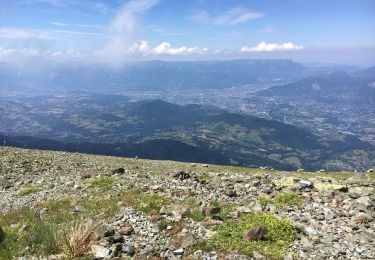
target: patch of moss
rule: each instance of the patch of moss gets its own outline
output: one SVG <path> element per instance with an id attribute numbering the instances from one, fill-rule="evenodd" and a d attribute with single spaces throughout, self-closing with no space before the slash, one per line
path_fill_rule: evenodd
<path id="1" fill-rule="evenodd" d="M 41 191 L 41 189 L 36 187 L 26 187 L 22 188 L 18 193 L 17 196 L 19 197 L 23 197 L 28 195 L 32 193 L 35 193 Z"/>
<path id="2" fill-rule="evenodd" d="M 275 204 L 278 206 L 294 206 L 292 205 L 298 206 L 302 204 L 303 202 L 303 200 L 300 195 L 297 194 L 293 192 L 285 192 L 277 195 L 274 199 Z"/>
<path id="3" fill-rule="evenodd" d="M 280 219 L 271 214 L 246 214 L 241 217 L 240 221 L 225 221 L 216 228 L 217 233 L 210 242 L 216 247 L 219 248 L 225 252 L 237 251 L 247 255 L 252 255 L 253 251 L 256 251 L 273 259 L 278 259 L 283 256 L 292 242 L 294 241 L 296 233 L 291 222 L 287 219 Z M 254 241 L 245 241 L 243 238 L 250 229 L 257 226 L 266 227 L 268 232 L 264 240 Z"/>
<path id="4" fill-rule="evenodd" d="M 273 204 L 279 207 L 292 206 L 300 206 L 303 202 L 303 200 L 301 196 L 293 192 L 282 192 L 284 193 L 280 193 L 273 198 L 266 197 L 262 196 L 257 199 L 258 203 L 263 207 L 264 207 L 268 204 Z"/>

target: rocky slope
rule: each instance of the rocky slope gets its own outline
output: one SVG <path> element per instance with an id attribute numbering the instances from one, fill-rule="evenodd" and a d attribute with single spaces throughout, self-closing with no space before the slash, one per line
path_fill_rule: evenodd
<path id="1" fill-rule="evenodd" d="M 168 161 L 157 161 L 88 155 L 73 153 L 31 150 L 6 147 L 0 147 L 0 260 L 28 256 L 39 256 L 51 259 L 77 258 L 81 257 L 103 259 L 252 259 L 375 259 L 375 212 L 374 173 L 309 173 L 283 172 L 265 169 L 254 169 L 183 163 Z M 47 240 L 55 243 L 46 245 Z"/>

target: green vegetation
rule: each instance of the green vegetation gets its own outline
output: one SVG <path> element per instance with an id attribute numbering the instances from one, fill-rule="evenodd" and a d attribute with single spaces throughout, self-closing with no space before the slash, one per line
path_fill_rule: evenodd
<path id="1" fill-rule="evenodd" d="M 294 241 L 295 235 L 295 231 L 289 220 L 285 219 L 280 219 L 273 215 L 269 214 L 246 214 L 241 217 L 240 222 L 236 221 L 226 221 L 216 228 L 217 233 L 210 242 L 214 246 L 219 248 L 224 251 L 238 251 L 245 254 L 250 255 L 255 251 L 274 259 L 278 259 L 282 257 L 290 244 Z M 252 227 L 261 227 L 259 226 L 268 228 L 268 232 L 264 240 L 254 241 L 245 241 L 243 238 Z"/>
<path id="2" fill-rule="evenodd" d="M 282 192 L 284 193 L 280 193 L 273 198 L 272 199 L 268 197 L 260 197 L 257 199 L 259 204 L 263 207 L 264 207 L 268 204 L 273 204 L 280 207 L 291 206 L 298 206 L 302 204 L 303 200 L 300 195 L 297 194 L 293 192 Z"/>
<path id="3" fill-rule="evenodd" d="M 162 206 L 170 204 L 171 202 L 170 200 L 162 196 L 155 194 L 150 194 L 142 193 L 141 191 L 137 190 L 132 190 L 128 191 L 124 191 L 124 192 L 121 197 L 122 200 L 127 203 L 134 208 L 140 211 L 144 212 L 148 214 L 158 214 L 158 213 Z"/>
<path id="4" fill-rule="evenodd" d="M 164 219 L 163 219 L 159 221 L 158 224 L 158 228 L 160 231 L 165 230 L 168 226 L 168 222 Z"/>
<path id="5" fill-rule="evenodd" d="M 115 215 L 119 210 L 118 202 L 122 201 L 128 204 L 134 208 L 149 214 L 158 214 L 161 207 L 172 202 L 161 196 L 154 194 L 147 194 L 137 190 L 125 190 L 120 194 L 111 197 L 97 196 L 91 199 L 84 199 L 74 202 L 68 199 L 56 201 L 56 200 L 47 201 L 36 205 L 34 210 L 28 209 L 22 209 L 4 214 L 0 216 L 0 226 L 5 229 L 2 233 L 0 229 L 0 259 L 12 259 L 16 257 L 28 254 L 38 256 L 45 256 L 57 253 L 62 254 L 68 259 L 74 259 L 87 253 L 87 235 L 94 225 L 87 222 L 87 218 L 95 220 L 108 218 Z M 92 185 L 104 191 L 113 184 L 114 179 L 110 178 L 102 178 L 91 181 Z M 162 220 L 157 226 L 161 229 L 165 229 L 168 222 Z M 44 211 L 42 217 L 38 212 Z"/>
<path id="6" fill-rule="evenodd" d="M 205 217 L 201 209 L 199 208 L 194 208 L 190 210 L 190 212 L 187 217 L 188 217 L 192 219 L 197 222 L 200 222 L 204 220 L 205 218 Z"/>
<path id="7" fill-rule="evenodd" d="M 101 178 L 97 178 L 91 181 L 92 186 L 102 191 L 108 191 L 113 189 L 113 185 L 115 181 L 114 178 L 108 177 L 103 177 Z"/>
<path id="8" fill-rule="evenodd" d="M 23 188 L 18 192 L 17 196 L 22 197 L 30 194 L 33 193 L 40 191 L 41 191 L 41 189 L 36 187 L 25 187 Z"/>

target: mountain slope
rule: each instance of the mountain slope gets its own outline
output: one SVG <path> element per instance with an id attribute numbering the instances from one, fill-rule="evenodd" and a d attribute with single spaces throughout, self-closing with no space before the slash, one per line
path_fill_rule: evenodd
<path id="1" fill-rule="evenodd" d="M 341 100 L 339 99 L 351 100 L 355 102 L 362 100 L 375 100 L 375 89 L 369 86 L 369 81 L 364 79 L 355 78 L 342 71 L 337 71 L 330 73 L 306 78 L 299 81 L 280 86 L 275 86 L 268 89 L 257 92 L 257 95 L 264 96 L 276 96 L 296 98 L 311 98 L 323 101 L 326 100 L 327 102 Z"/>

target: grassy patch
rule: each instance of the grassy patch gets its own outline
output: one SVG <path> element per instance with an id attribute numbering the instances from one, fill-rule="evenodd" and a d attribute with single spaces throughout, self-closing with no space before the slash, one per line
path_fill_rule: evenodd
<path id="1" fill-rule="evenodd" d="M 141 191 L 135 190 L 131 190 L 129 191 L 125 191 L 121 197 L 121 199 L 137 210 L 144 212 L 148 214 L 158 214 L 158 213 L 162 206 L 170 204 L 171 202 L 170 200 L 162 196 L 156 194 L 152 194 L 142 193 Z"/>
<path id="2" fill-rule="evenodd" d="M 54 254 L 63 254 L 66 259 L 76 259 L 76 257 L 87 254 L 88 248 L 88 239 L 89 230 L 93 224 L 88 223 L 87 218 L 91 219 L 106 218 L 114 215 L 120 209 L 117 205 L 118 199 L 116 198 L 107 199 L 101 198 L 97 198 L 92 200 L 81 200 L 73 204 L 71 200 L 49 201 L 36 205 L 34 210 L 25 208 L 5 214 L 0 216 L 0 226 L 4 228 L 3 240 L 0 244 L 0 259 L 12 259 L 26 255 L 31 255 L 39 257 Z M 72 208 L 78 206 L 79 210 L 72 214 Z M 42 218 L 39 213 L 39 209 L 45 209 Z"/>
<path id="3" fill-rule="evenodd" d="M 303 200 L 301 196 L 293 192 L 282 192 L 284 193 L 280 193 L 273 198 L 272 199 L 268 197 L 260 197 L 257 199 L 259 204 L 263 207 L 264 207 L 268 204 L 273 204 L 279 207 L 292 206 L 300 206 L 303 202 Z"/>
<path id="4" fill-rule="evenodd" d="M 113 189 L 113 185 L 115 181 L 114 178 L 108 177 L 104 177 L 100 178 L 97 178 L 91 181 L 91 185 L 96 188 L 102 191 L 109 191 Z"/>
<path id="5" fill-rule="evenodd" d="M 276 205 L 281 206 L 294 206 L 292 205 L 298 206 L 302 204 L 303 202 L 303 200 L 300 195 L 297 194 L 293 192 L 285 192 L 277 195 L 274 199 Z"/>
<path id="6" fill-rule="evenodd" d="M 41 191 L 41 189 L 36 187 L 26 187 L 22 188 L 18 193 L 17 196 L 19 197 L 23 197 L 28 195 L 34 193 Z"/>
<path id="7" fill-rule="evenodd" d="M 270 214 L 246 214 L 241 217 L 240 222 L 236 221 L 226 221 L 217 227 L 217 234 L 212 239 L 210 243 L 226 252 L 233 251 L 237 251 L 249 255 L 256 251 L 269 257 L 275 259 L 281 258 L 285 253 L 289 246 L 293 241 L 295 237 L 295 231 L 289 220 L 285 219 L 279 219 L 275 216 Z M 256 227 L 257 226 L 267 227 L 268 231 L 265 240 L 255 241 L 245 241 L 243 238 L 251 228 Z"/>

